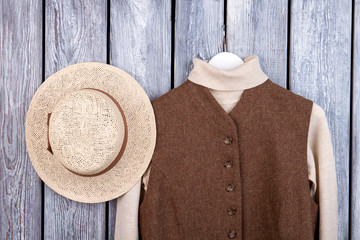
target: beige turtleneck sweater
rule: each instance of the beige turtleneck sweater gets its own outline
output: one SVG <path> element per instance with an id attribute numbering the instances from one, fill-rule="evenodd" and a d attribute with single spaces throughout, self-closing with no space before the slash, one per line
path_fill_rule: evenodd
<path id="1" fill-rule="evenodd" d="M 308 149 L 307 153 L 308 169 L 308 177 L 312 184 L 310 191 L 311 196 L 319 205 L 319 240 L 326 240 L 337 239 L 338 221 L 337 184 L 336 178 L 335 163 L 330 132 L 324 110 L 317 104 L 313 103 L 308 135 Z M 254 55 L 246 58 L 243 64 L 236 68 L 228 71 L 223 71 L 212 66 L 205 60 L 193 58 L 194 67 L 187 78 L 191 81 L 208 88 L 214 97 L 228 114 L 239 100 L 244 90 L 250 88 L 254 87 L 266 81 L 268 77 L 261 69 L 258 57 Z M 115 240 L 135 240 L 139 239 L 138 226 L 138 211 L 141 191 L 146 192 L 151 168 L 150 164 L 148 168 L 136 185 L 125 194 L 121 196 L 117 199 L 117 206 L 115 230 Z"/>

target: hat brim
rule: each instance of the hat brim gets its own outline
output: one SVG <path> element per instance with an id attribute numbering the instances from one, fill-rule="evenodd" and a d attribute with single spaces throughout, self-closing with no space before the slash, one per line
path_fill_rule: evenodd
<path id="1" fill-rule="evenodd" d="M 94 62 L 88 62 L 71 65 L 62 69 L 52 75 L 43 82 L 34 95 L 29 106 L 27 113 L 25 127 L 25 138 L 28 151 L 31 162 L 39 176 L 49 187 L 59 194 L 75 201 L 93 203 L 108 201 L 118 197 L 130 190 L 139 180 L 149 165 L 154 151 L 156 139 L 156 128 L 154 112 L 150 101 L 146 93 L 134 78 L 124 71 L 116 67 L 107 64 Z M 82 88 L 96 88 L 108 93 L 116 99 L 124 111 L 128 127 L 128 140 L 125 151 L 117 164 L 104 174 L 90 177 L 74 174 L 64 167 L 59 160 L 47 150 L 48 135 L 47 117 L 54 107 L 59 99 L 68 93 Z"/>

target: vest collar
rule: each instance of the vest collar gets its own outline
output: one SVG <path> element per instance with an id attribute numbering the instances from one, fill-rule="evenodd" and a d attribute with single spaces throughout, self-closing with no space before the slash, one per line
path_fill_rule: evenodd
<path id="1" fill-rule="evenodd" d="M 251 113 L 254 109 L 261 107 L 261 102 L 266 100 L 268 88 L 271 87 L 273 82 L 269 79 L 258 85 L 254 87 L 244 90 L 239 100 L 234 107 L 229 113 L 226 112 L 211 93 L 208 88 L 198 84 L 194 83 L 188 79 L 184 82 L 184 86 L 188 88 L 189 92 L 189 96 L 193 101 L 196 106 L 201 108 L 214 122 L 221 126 L 225 129 L 232 131 L 237 128 L 235 122 L 239 122 L 244 123 L 250 119 Z"/>
<path id="2" fill-rule="evenodd" d="M 259 106 L 259 105 L 266 97 L 267 88 L 271 86 L 272 82 L 262 70 L 260 66 L 258 57 L 254 55 L 245 59 L 243 64 L 233 70 L 227 71 L 220 70 L 212 66 L 206 61 L 195 58 L 193 59 L 194 67 L 185 83 L 190 92 L 189 97 L 193 100 L 195 104 L 203 109 L 207 115 L 209 115 L 214 122 L 229 130 L 234 129 L 234 120 L 242 122 L 249 118 L 251 111 Z M 224 90 L 244 90 L 240 98 L 240 99 L 229 113 L 225 111 L 212 94 L 209 89 Z"/>
<path id="3" fill-rule="evenodd" d="M 220 90 L 243 90 L 251 88 L 256 86 L 266 81 L 268 77 L 262 70 L 260 65 L 258 56 L 254 55 L 244 58 L 244 63 L 236 68 L 226 71 L 218 69 L 209 64 L 208 60 L 204 60 L 196 58 L 192 59 L 194 67 L 187 78 L 194 83 L 198 84 L 211 89 Z"/>

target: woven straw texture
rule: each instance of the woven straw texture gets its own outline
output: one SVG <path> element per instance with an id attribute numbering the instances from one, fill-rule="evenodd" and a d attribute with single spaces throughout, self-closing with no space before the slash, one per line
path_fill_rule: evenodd
<path id="1" fill-rule="evenodd" d="M 124 123 L 120 111 L 112 100 L 103 93 L 95 90 L 85 89 L 83 90 L 75 91 L 59 101 L 51 115 L 49 127 L 49 138 L 52 150 L 59 161 L 66 167 L 74 172 L 87 175 L 97 173 L 103 170 L 112 163 L 120 151 L 124 137 Z"/>
<path id="2" fill-rule="evenodd" d="M 93 203 L 108 201 L 118 197 L 130 190 L 142 176 L 149 164 L 155 147 L 156 135 L 155 118 L 151 103 L 146 93 L 134 78 L 121 69 L 102 63 L 88 62 L 75 64 L 62 69 L 52 75 L 41 85 L 32 98 L 26 117 L 26 143 L 31 162 L 41 179 L 54 191 L 74 201 Z M 110 94 L 120 105 L 125 115 L 128 131 L 127 145 L 121 158 L 115 166 L 103 174 L 96 176 L 81 176 L 71 172 L 68 169 L 81 174 L 91 174 L 101 171 L 111 163 L 119 152 L 124 138 L 124 122 L 121 115 L 114 102 L 104 94 L 95 90 L 86 90 L 81 88 L 95 88 Z M 52 149 L 54 154 L 48 151 L 48 133 Z M 49 128 L 47 124 L 49 113 L 51 113 Z M 86 124 L 86 135 L 83 128 Z"/>

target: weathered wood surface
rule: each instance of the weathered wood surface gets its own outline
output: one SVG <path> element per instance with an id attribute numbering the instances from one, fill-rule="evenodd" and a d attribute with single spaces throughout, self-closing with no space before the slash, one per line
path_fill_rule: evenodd
<path id="1" fill-rule="evenodd" d="M 66 1 L 46 0 L 45 37 L 45 77 L 49 76 L 58 70 L 74 63 L 90 61 L 106 62 L 107 56 L 107 4 L 106 0 L 87 1 Z M 104 239 L 107 233 L 106 222 L 106 203 L 89 204 L 76 202 L 68 199 L 58 194 L 45 185 L 44 200 L 44 235 L 45 239 Z"/>
<path id="2" fill-rule="evenodd" d="M 353 57 L 353 79 L 352 83 L 353 87 L 352 92 L 353 92 L 352 107 L 352 151 L 351 178 L 351 203 L 350 207 L 351 211 L 351 219 L 350 226 L 351 232 L 350 232 L 352 239 L 360 239 L 360 171 L 360 67 L 359 69 L 360 63 L 360 0 L 354 1 L 355 5 L 353 7 L 355 12 L 354 17 L 354 34 Z"/>
<path id="3" fill-rule="evenodd" d="M 227 11 L 226 34 L 228 51 L 235 53 L 243 59 L 246 57 L 254 54 L 259 56 L 261 66 L 270 79 L 283 87 L 287 88 L 287 63 L 288 21 L 288 0 L 273 1 L 247 0 L 243 1 L 233 0 L 227 0 Z"/>
<path id="4" fill-rule="evenodd" d="M 169 91 L 171 86 L 171 2 L 158 0 L 137 0 L 135 1 L 111 1 L 110 38 L 110 63 L 115 66 L 120 67 L 134 77 L 145 90 L 151 100 Z"/>
<path id="5" fill-rule="evenodd" d="M 185 81 L 192 66 L 192 57 L 207 59 L 223 50 L 224 36 L 226 29 L 228 51 L 234 52 L 243 58 L 253 54 L 259 55 L 262 67 L 273 81 L 317 103 L 325 110 L 332 135 L 337 171 L 339 210 L 339 239 L 348 239 L 351 231 L 351 239 L 360 239 L 360 159 L 359 155 L 360 93 L 360 54 L 360 1 L 308 1 L 292 0 L 270 1 L 231 0 L 223 1 L 210 0 L 188 1 L 165 1 L 155 0 L 119 1 L 111 0 L 79 1 L 44 0 L 44 10 L 42 1 L 35 0 L 21 1 L 8 1 L 2 0 L 0 6 L 1 31 L 0 36 L 1 59 L 0 64 L 0 221 L 0 239 L 113 239 L 116 207 L 116 199 L 107 203 L 93 204 L 82 204 L 60 196 L 45 185 L 43 193 L 41 182 L 33 168 L 26 152 L 24 129 L 25 117 L 31 98 L 43 79 L 60 69 L 74 63 L 88 61 L 107 62 L 123 69 L 136 78 L 149 95 L 150 99 L 154 99 Z M 353 73 L 351 85 L 351 25 L 354 24 Z M 350 130 L 351 108 L 352 112 L 352 136 Z M 354 21 L 352 24 L 352 10 L 354 10 Z"/>
<path id="6" fill-rule="evenodd" d="M 118 67 L 124 70 L 134 77 L 144 89 L 147 93 L 151 101 L 152 100 L 167 92 L 171 89 L 171 2 L 158 0 L 146 0 L 144 1 L 111 1 L 110 12 L 110 64 Z M 109 239 L 113 239 L 116 213 L 116 199 L 109 202 Z"/>
<path id="7" fill-rule="evenodd" d="M 42 81 L 42 24 L 43 20 L 42 7 L 42 1 L 36 0 L 29 1 L 1 1 L 0 6 L 0 103 L 0 227 L 0 239 L 4 240 L 29 239 L 41 239 L 41 182 L 30 162 L 25 145 L 25 127 L 26 113 L 33 95 Z"/>
<path id="8" fill-rule="evenodd" d="M 334 151 L 337 174 L 339 213 L 339 230 L 338 239 L 348 239 L 349 235 L 349 149 L 350 143 L 349 139 L 350 127 L 350 103 L 351 59 L 351 29 L 352 5 L 350 0 L 326 2 L 320 1 L 306 1 L 294 0 L 291 5 L 290 68 L 290 89 L 295 92 L 303 96 L 312 100 L 323 108 L 326 114 L 331 134 Z M 359 239 L 360 236 L 353 236 L 353 239 Z"/>
<path id="9" fill-rule="evenodd" d="M 196 1 L 176 1 L 175 12 L 175 27 L 174 32 L 175 36 L 174 51 L 174 86 L 177 87 L 186 80 L 188 75 L 192 68 L 192 58 L 195 57 L 202 59 L 210 59 L 211 57 L 219 52 L 223 51 L 224 35 L 225 28 L 224 21 L 224 1 L 206 0 L 200 0 Z"/>

